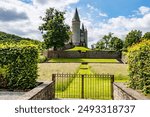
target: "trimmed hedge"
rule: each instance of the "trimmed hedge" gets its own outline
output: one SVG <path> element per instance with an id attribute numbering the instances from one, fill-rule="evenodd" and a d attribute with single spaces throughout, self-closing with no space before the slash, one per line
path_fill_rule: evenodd
<path id="1" fill-rule="evenodd" d="M 6 75 L 5 77 L 7 81 L 7 88 L 12 89 L 29 89 L 35 87 L 36 83 L 37 76 L 37 66 L 38 54 L 38 50 L 36 46 L 32 45 L 21 45 L 23 44 L 17 45 L 6 45 L 0 44 L 0 68 L 2 68 L 5 66 L 6 71 Z M 7 70 L 6 68 L 7 66 Z"/>
<path id="2" fill-rule="evenodd" d="M 128 61 L 129 65 L 129 71 L 130 79 L 129 86 L 134 89 L 139 89 L 141 90 L 146 94 L 150 93 L 150 40 L 148 41 L 149 40 L 144 40 L 138 44 L 135 45 L 129 48 L 128 59 L 129 57 Z"/>

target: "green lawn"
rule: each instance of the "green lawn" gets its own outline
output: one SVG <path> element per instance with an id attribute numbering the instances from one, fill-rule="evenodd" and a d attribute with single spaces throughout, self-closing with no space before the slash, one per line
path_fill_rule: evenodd
<path id="1" fill-rule="evenodd" d="M 113 74 L 115 78 L 115 82 L 127 82 L 129 78 L 128 73 L 128 65 L 126 64 L 116 64 L 112 63 L 114 64 L 108 63 L 110 64 L 96 63 L 89 63 L 90 68 L 91 66 L 91 71 L 95 73 L 103 74 L 103 73 L 105 74 L 110 73 L 108 74 Z"/>
<path id="2" fill-rule="evenodd" d="M 108 79 L 104 78 L 106 79 L 98 78 L 85 78 L 84 81 L 84 98 L 87 99 L 102 99 L 106 100 L 107 99 L 111 99 L 111 86 Z M 68 87 L 64 90 L 63 91 L 59 90 L 56 91 L 56 98 L 81 98 L 81 86 L 82 86 L 81 82 L 81 78 L 75 77 L 77 78 L 74 78 L 72 82 L 69 85 L 68 83 Z M 60 84 L 59 87 L 60 89 Z"/>
<path id="3" fill-rule="evenodd" d="M 39 67 L 38 72 L 38 81 L 51 81 L 52 74 L 57 73 L 61 73 L 59 74 L 64 73 L 64 74 L 71 73 L 76 73 L 79 68 L 80 64 L 81 63 L 42 63 L 38 64 L 38 69 Z M 129 78 L 128 73 L 128 65 L 126 64 L 110 63 L 89 63 L 90 70 L 94 73 L 98 73 L 101 74 L 105 73 L 105 74 L 109 73 L 110 74 L 114 74 L 115 76 L 115 82 L 124 82 L 128 81 Z"/>
<path id="4" fill-rule="evenodd" d="M 49 62 L 60 63 L 79 63 L 83 62 L 94 63 L 120 63 L 115 59 L 93 59 L 79 58 L 74 58 L 70 59 L 62 58 L 58 58 L 54 59 L 50 59 Z"/>
<path id="5" fill-rule="evenodd" d="M 38 81 L 51 81 L 52 79 L 52 74 L 61 73 L 59 74 L 65 73 L 63 74 L 72 73 L 76 73 L 79 68 L 80 64 L 78 63 L 39 63 L 38 66 L 38 76 L 39 74 L 38 79 Z"/>
<path id="6" fill-rule="evenodd" d="M 76 47 L 66 50 L 67 51 L 83 51 L 81 52 L 91 51 L 89 48 L 77 46 Z"/>
<path id="7" fill-rule="evenodd" d="M 38 79 L 39 81 L 43 80 L 47 81 L 51 81 L 52 74 L 55 73 L 65 73 L 63 74 L 72 73 L 89 74 L 94 73 L 105 74 L 109 73 L 110 74 L 114 74 L 115 76 L 115 82 L 126 82 L 128 79 L 128 68 L 126 64 L 110 63 L 89 63 L 88 66 L 84 65 L 80 65 L 80 63 L 41 63 L 37 66 L 39 67 L 38 72 L 39 76 Z M 85 98 L 89 98 L 100 99 L 110 99 L 110 84 L 108 84 L 108 80 L 104 79 L 94 78 L 85 78 L 85 87 L 84 92 L 85 90 Z M 58 85 L 57 96 L 59 97 L 70 98 L 81 97 L 81 78 L 76 77 L 74 78 L 64 78 L 63 82 L 61 81 L 59 81 L 61 85 Z M 68 95 L 69 92 L 75 92 L 75 95 Z M 81 69 L 79 71 L 79 67 L 83 69 Z M 89 90 L 89 89 L 93 89 L 94 90 Z M 106 88 L 103 86 L 107 86 Z M 92 88 L 94 87 L 95 89 Z M 101 93 L 98 93 L 99 92 Z M 99 95 L 100 94 L 102 95 Z"/>
<path id="8" fill-rule="evenodd" d="M 87 99 L 102 99 L 106 100 L 111 99 L 111 86 L 110 79 L 106 78 L 89 78 L 85 77 L 84 80 L 84 98 Z M 81 98 L 81 94 L 82 78 L 80 77 L 77 77 L 73 78 L 62 78 L 56 81 L 57 85 L 56 86 L 56 98 Z M 81 65 L 79 70 L 78 73 L 79 74 L 93 74 L 90 69 L 88 65 Z"/>

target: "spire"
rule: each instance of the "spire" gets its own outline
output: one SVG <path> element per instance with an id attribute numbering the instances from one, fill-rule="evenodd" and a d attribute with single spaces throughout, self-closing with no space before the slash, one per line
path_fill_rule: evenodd
<path id="1" fill-rule="evenodd" d="M 80 21 L 80 20 L 77 8 L 76 8 L 74 16 L 72 20 L 73 21 Z"/>
<path id="2" fill-rule="evenodd" d="M 84 31 L 84 24 L 82 22 L 82 31 Z"/>

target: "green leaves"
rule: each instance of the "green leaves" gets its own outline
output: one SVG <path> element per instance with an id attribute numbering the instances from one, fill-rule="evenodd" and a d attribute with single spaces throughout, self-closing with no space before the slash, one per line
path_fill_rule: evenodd
<path id="1" fill-rule="evenodd" d="M 111 33 L 108 33 L 108 35 L 104 35 L 102 39 L 98 41 L 95 45 L 96 45 L 96 49 L 101 50 L 112 50 L 115 51 L 113 50 L 117 51 L 121 51 L 123 47 L 123 41 L 117 37 L 115 37 L 114 38 L 113 33 L 109 32 Z"/>
<path id="2" fill-rule="evenodd" d="M 2 68 L 4 65 L 7 66 L 7 72 L 6 74 L 7 84 L 8 82 L 7 87 L 11 89 L 25 89 L 32 88 L 35 86 L 37 77 L 37 67 L 38 51 L 37 47 L 33 45 L 22 45 L 24 44 L 16 45 L 12 45 L 14 44 L 8 45 L 10 44 L 6 45 L 0 44 L 0 67 Z"/>
<path id="3" fill-rule="evenodd" d="M 122 50 L 123 46 L 123 41 L 117 37 L 113 37 L 110 42 L 110 46 L 111 50 L 120 51 Z"/>
<path id="4" fill-rule="evenodd" d="M 130 77 L 130 82 L 129 84 L 131 88 L 137 89 L 141 89 L 145 94 L 150 93 L 150 40 L 143 40 L 143 41 L 138 44 L 137 44 L 133 46 L 128 49 L 129 53 L 128 54 L 129 71 Z"/>
<path id="5" fill-rule="evenodd" d="M 127 48 L 133 45 L 134 44 L 138 43 L 140 40 L 142 36 L 142 32 L 139 30 L 132 30 L 132 31 L 128 33 L 125 39 L 124 47 Z"/>
<path id="6" fill-rule="evenodd" d="M 68 43 L 69 37 L 70 27 L 64 23 L 65 17 L 64 19 L 64 14 L 66 13 L 57 10 L 53 8 L 50 8 L 46 10 L 46 12 L 45 17 L 41 18 L 44 22 L 40 27 L 39 25 L 39 29 L 43 34 L 43 36 L 46 47 L 46 49 L 52 48 L 53 46 L 54 50 L 56 50 L 64 46 L 67 41 Z"/>

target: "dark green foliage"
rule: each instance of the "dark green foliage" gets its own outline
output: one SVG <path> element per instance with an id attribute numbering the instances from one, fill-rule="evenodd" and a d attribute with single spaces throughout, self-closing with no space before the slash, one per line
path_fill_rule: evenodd
<path id="1" fill-rule="evenodd" d="M 113 33 L 109 32 L 111 33 L 108 33 L 108 35 L 104 35 L 103 39 L 102 37 L 102 41 L 103 41 L 105 46 L 105 50 L 109 50 L 110 48 L 110 41 L 111 41 L 113 37 L 112 38 Z"/>
<path id="2" fill-rule="evenodd" d="M 0 44 L 0 68 L 4 69 L 4 66 L 7 66 L 7 69 L 5 73 L 6 73 L 6 77 L 5 77 L 7 81 L 7 87 L 11 89 L 29 89 L 35 87 L 36 83 L 37 76 L 37 67 L 38 51 L 36 47 L 32 45 L 6 45 Z"/>
<path id="3" fill-rule="evenodd" d="M 10 34 L 3 32 L 0 31 L 0 40 L 3 41 L 1 40 L 6 41 L 11 41 L 9 40 L 14 41 L 18 41 L 24 39 L 16 35 L 12 34 Z M 25 39 L 28 40 L 30 39 Z"/>
<path id="4" fill-rule="evenodd" d="M 143 36 L 142 39 L 145 39 L 150 40 L 150 32 L 146 32 Z"/>
<path id="5" fill-rule="evenodd" d="M 104 35 L 103 38 L 98 41 L 95 45 L 95 49 L 100 50 L 110 50 L 110 41 L 112 40 L 113 36 L 112 37 L 113 33 L 109 32 L 111 33 L 108 33 L 108 35 Z"/>
<path id="6" fill-rule="evenodd" d="M 110 50 L 117 51 L 121 51 L 123 47 L 123 41 L 117 37 L 115 37 L 114 38 L 113 33 L 109 32 L 111 33 L 108 33 L 108 35 L 104 35 L 102 39 L 98 41 L 95 45 L 95 48 L 98 50 Z"/>
<path id="7" fill-rule="evenodd" d="M 96 49 L 100 50 L 104 50 L 105 48 L 105 43 L 101 40 L 97 42 L 96 45 Z"/>
<path id="8" fill-rule="evenodd" d="M 124 48 L 128 48 L 128 47 L 132 46 L 132 45 L 137 43 L 141 41 L 140 40 L 142 36 L 142 32 L 139 30 L 132 30 L 132 31 L 128 33 L 125 39 Z"/>
<path id="9" fill-rule="evenodd" d="M 40 26 L 39 25 L 39 29 L 43 34 L 44 41 L 45 43 L 46 49 L 52 48 L 53 46 L 54 50 L 56 50 L 64 46 L 67 41 L 68 43 L 70 31 L 70 27 L 64 23 L 65 17 L 64 19 L 64 14 L 66 13 L 62 12 L 61 12 L 53 8 L 50 8 L 46 10 L 46 14 L 44 18 L 41 19 L 45 22 Z"/>
<path id="10" fill-rule="evenodd" d="M 129 51 L 128 57 L 129 69 L 130 81 L 129 86 L 134 89 L 138 89 L 142 90 L 145 94 L 150 93 L 150 41 L 147 41 L 145 40 L 141 42 L 140 43 L 135 45 L 130 48 L 129 48 L 128 52 Z"/>
<path id="11" fill-rule="evenodd" d="M 4 65 L 2 69 L 0 66 L 0 88 L 6 88 L 7 86 L 6 73 L 7 67 L 5 66 Z"/>
<path id="12" fill-rule="evenodd" d="M 110 46 L 111 50 L 120 51 L 122 50 L 123 46 L 123 41 L 117 37 L 113 37 L 110 42 Z"/>
<path id="13" fill-rule="evenodd" d="M 16 44 L 26 44 L 27 45 L 32 44 L 37 45 L 39 50 L 43 50 L 43 43 L 37 40 L 33 40 L 28 38 L 24 38 L 13 34 L 10 34 L 3 32 L 0 31 L 0 43 L 9 44 L 13 44 L 11 43 Z"/>
<path id="14" fill-rule="evenodd" d="M 38 63 L 43 63 L 47 61 L 49 59 L 47 57 L 43 55 L 39 55 L 38 59 Z"/>

